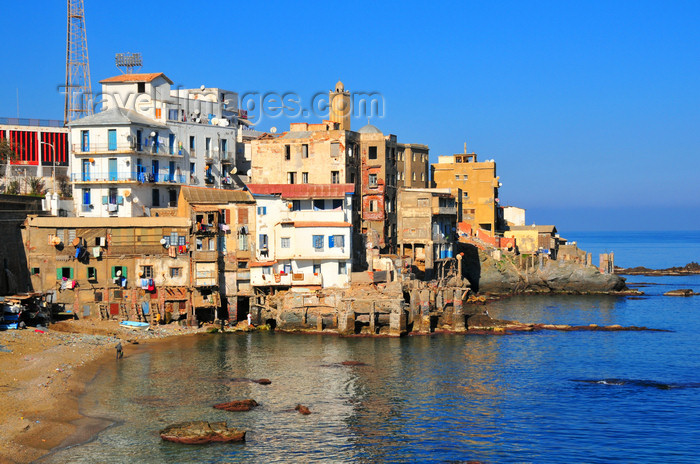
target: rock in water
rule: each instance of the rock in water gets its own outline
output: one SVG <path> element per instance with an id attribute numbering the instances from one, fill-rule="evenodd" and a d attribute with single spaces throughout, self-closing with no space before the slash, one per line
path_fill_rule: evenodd
<path id="1" fill-rule="evenodd" d="M 217 404 L 212 407 L 218 409 L 224 410 L 232 412 L 239 411 L 248 411 L 259 405 L 255 400 L 251 399 L 244 400 L 240 400 Z"/>
<path id="2" fill-rule="evenodd" d="M 681 296 L 685 297 L 690 296 L 696 295 L 695 294 L 692 289 L 679 289 L 675 290 L 672 290 L 664 293 L 664 296 Z"/>
<path id="3" fill-rule="evenodd" d="M 295 410 L 299 412 L 301 414 L 306 415 L 311 414 L 311 412 L 308 407 L 298 404 L 295 408 Z"/>
<path id="4" fill-rule="evenodd" d="M 268 379 L 260 379 L 256 381 L 256 382 L 261 385 L 267 385 L 271 384 L 271 381 Z"/>
<path id="5" fill-rule="evenodd" d="M 226 422 L 191 421 L 171 425 L 160 431 L 159 434 L 163 440 L 177 443 L 188 444 L 203 444 L 219 442 L 240 442 L 245 441 L 245 437 L 246 431 L 232 428 L 228 428 Z"/>

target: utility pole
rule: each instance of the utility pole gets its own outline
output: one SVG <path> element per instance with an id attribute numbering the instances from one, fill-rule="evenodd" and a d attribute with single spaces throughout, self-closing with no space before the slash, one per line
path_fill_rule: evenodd
<path id="1" fill-rule="evenodd" d="M 67 44 L 65 94 L 64 125 L 72 121 L 92 114 L 92 96 L 87 43 L 83 0 L 67 0 Z"/>

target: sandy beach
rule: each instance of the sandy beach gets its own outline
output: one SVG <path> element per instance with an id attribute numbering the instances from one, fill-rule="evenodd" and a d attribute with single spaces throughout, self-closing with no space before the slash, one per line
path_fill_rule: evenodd
<path id="1" fill-rule="evenodd" d="M 31 462 L 46 455 L 54 448 L 68 446 L 83 441 L 110 424 L 105 421 L 81 416 L 78 411 L 78 399 L 87 384 L 94 376 L 103 362 L 116 362 L 116 345 L 120 340 L 126 356 L 140 348 L 140 345 L 153 343 L 171 336 L 197 333 L 198 329 L 182 328 L 173 324 L 152 329 L 127 329 L 120 327 L 116 321 L 75 320 L 53 324 L 47 329 L 8 330 L 0 333 L 0 463 L 22 463 Z"/>

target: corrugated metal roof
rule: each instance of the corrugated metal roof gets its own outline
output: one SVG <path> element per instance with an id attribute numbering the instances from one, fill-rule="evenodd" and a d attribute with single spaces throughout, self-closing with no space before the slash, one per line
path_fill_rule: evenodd
<path id="1" fill-rule="evenodd" d="M 284 199 L 310 199 L 333 198 L 344 198 L 347 193 L 354 193 L 354 184 L 248 184 L 247 186 L 254 195 L 267 195 L 278 194 Z"/>
<path id="2" fill-rule="evenodd" d="M 112 126 L 138 124 L 153 127 L 167 128 L 167 126 L 155 120 L 129 109 L 119 107 L 115 107 L 98 113 L 75 120 L 67 124 L 70 126 Z"/>
<path id="3" fill-rule="evenodd" d="M 59 228 L 108 228 L 131 227 L 189 227 L 190 223 L 189 218 L 175 217 L 134 217 L 130 218 L 112 217 L 50 217 L 28 216 L 27 220 L 27 224 L 32 227 Z"/>
<path id="4" fill-rule="evenodd" d="M 255 201 L 250 192 L 242 190 L 216 189 L 203 187 L 198 187 L 184 186 L 180 188 L 184 198 L 189 204 L 216 204 L 239 203 L 254 203 Z"/>
<path id="5" fill-rule="evenodd" d="M 172 85 L 173 83 L 164 73 L 160 72 L 161 73 L 142 73 L 124 74 L 111 77 L 101 80 L 100 83 L 107 83 L 130 82 L 150 82 L 157 78 L 162 76 L 168 83 Z"/>

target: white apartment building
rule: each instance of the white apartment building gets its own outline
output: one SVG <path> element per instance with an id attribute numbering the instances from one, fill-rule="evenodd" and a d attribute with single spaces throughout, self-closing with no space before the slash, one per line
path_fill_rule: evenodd
<path id="1" fill-rule="evenodd" d="M 251 286 L 256 287 L 347 287 L 350 282 L 352 255 L 351 242 L 353 229 L 351 224 L 353 184 L 249 184 L 248 187 L 256 200 L 256 261 L 250 264 Z"/>
<path id="2" fill-rule="evenodd" d="M 150 209 L 176 205 L 180 186 L 185 185 L 226 188 L 232 184 L 232 176 L 235 172 L 235 157 L 239 126 L 248 122 L 239 118 L 237 93 L 216 88 L 171 89 L 173 82 L 164 73 L 125 74 L 102 80 L 101 112 L 71 122 L 71 179 L 77 216 L 98 217 L 116 216 L 121 217 L 150 216 Z"/>

